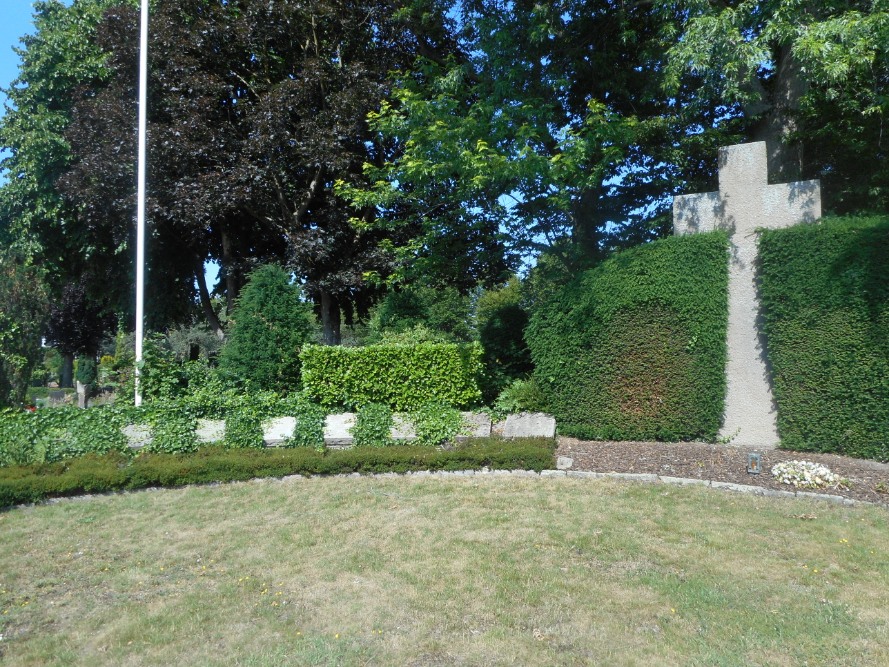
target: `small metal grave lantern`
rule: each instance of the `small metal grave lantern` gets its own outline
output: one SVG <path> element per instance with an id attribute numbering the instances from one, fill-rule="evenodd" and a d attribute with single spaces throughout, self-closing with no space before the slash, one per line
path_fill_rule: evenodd
<path id="1" fill-rule="evenodd" d="M 747 459 L 747 472 L 750 474 L 759 474 L 761 470 L 761 454 L 757 452 L 749 452 Z"/>

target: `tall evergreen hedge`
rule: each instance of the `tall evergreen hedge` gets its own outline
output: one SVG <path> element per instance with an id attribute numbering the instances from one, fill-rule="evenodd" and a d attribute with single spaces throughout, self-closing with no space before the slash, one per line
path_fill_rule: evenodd
<path id="1" fill-rule="evenodd" d="M 715 437 L 721 423 L 725 391 L 728 262 L 727 235 L 720 232 L 661 240 L 620 253 L 587 272 L 559 292 L 532 316 L 526 335 L 535 364 L 534 377 L 546 395 L 563 434 L 594 439 L 645 439 L 678 440 Z"/>
<path id="2" fill-rule="evenodd" d="M 889 461 L 889 217 L 826 219 L 820 224 L 763 232 L 760 243 L 761 296 L 778 412 L 778 426 L 783 448 L 838 453 Z"/>

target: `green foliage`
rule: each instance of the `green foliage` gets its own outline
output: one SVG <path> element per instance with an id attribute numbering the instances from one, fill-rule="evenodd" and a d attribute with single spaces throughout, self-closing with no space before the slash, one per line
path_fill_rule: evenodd
<path id="1" fill-rule="evenodd" d="M 418 339 L 418 332 L 422 332 L 428 340 L 439 342 L 469 342 L 473 335 L 470 299 L 453 288 L 435 288 L 424 286 L 414 286 L 397 291 L 390 291 L 373 310 L 369 324 L 368 344 L 403 342 L 407 343 L 426 342 Z M 413 341 L 410 336 L 398 342 L 398 336 L 413 333 Z"/>
<path id="2" fill-rule="evenodd" d="M 0 412 L 0 466 L 19 464 L 57 461 L 74 458 L 90 453 L 102 454 L 112 451 L 127 451 L 127 442 L 120 429 L 127 424 L 127 411 L 113 406 L 100 406 L 85 410 L 69 407 L 43 409 L 33 412 L 10 410 Z"/>
<path id="3" fill-rule="evenodd" d="M 314 321 L 309 304 L 303 301 L 299 286 L 291 283 L 290 276 L 278 265 L 267 265 L 254 270 L 242 291 L 231 317 L 233 324 L 220 357 L 220 369 L 249 388 L 281 391 L 297 389 L 300 381 L 299 349 L 313 337 Z"/>
<path id="4" fill-rule="evenodd" d="M 264 446 L 261 412 L 253 405 L 247 404 L 233 411 L 226 417 L 225 422 L 224 445 L 229 448 L 245 448 L 250 447 L 259 448 Z"/>
<path id="5" fill-rule="evenodd" d="M 731 115 L 743 113 L 747 126 L 771 132 L 774 139 L 792 147 L 785 156 L 802 162 L 803 171 L 821 178 L 826 208 L 833 211 L 885 211 L 889 198 L 889 178 L 883 138 L 885 119 L 889 106 L 886 84 L 889 73 L 889 9 L 885 2 L 800 2 L 796 0 L 765 0 L 761 2 L 725 3 L 690 2 L 682 25 L 667 50 L 664 85 L 670 93 L 677 92 L 694 80 L 696 93 L 687 106 L 691 109 L 718 101 Z"/>
<path id="6" fill-rule="evenodd" d="M 778 410 L 778 426 L 782 447 L 806 451 L 830 452 L 889 461 L 889 217 L 847 218 L 825 220 L 819 225 L 802 225 L 784 230 L 764 231 L 760 242 L 761 286 L 764 324 Z"/>
<path id="7" fill-rule="evenodd" d="M 356 422 L 352 430 L 355 447 L 383 447 L 392 445 L 394 442 L 391 436 L 391 431 L 394 423 L 392 410 L 386 405 L 378 403 L 368 403 L 360 408 L 356 415 Z"/>
<path id="8" fill-rule="evenodd" d="M 414 425 L 416 437 L 414 444 L 425 446 L 436 446 L 453 441 L 464 429 L 463 417 L 458 410 L 440 402 L 431 402 L 426 404 L 420 409 L 411 413 L 410 418 Z"/>
<path id="9" fill-rule="evenodd" d="M 344 407 L 350 410 L 372 402 L 383 403 L 398 411 L 411 411 L 430 401 L 440 401 L 456 407 L 469 407 L 478 402 L 481 396 L 477 381 L 481 369 L 481 347 L 477 344 L 446 344 L 424 343 L 417 345 L 383 345 L 354 348 L 307 346 L 302 350 L 303 379 L 307 396 L 325 407 Z"/>
<path id="10" fill-rule="evenodd" d="M 524 412 L 548 412 L 549 410 L 546 397 L 533 377 L 526 380 L 515 380 L 504 389 L 498 396 L 494 407 L 499 412 L 506 414 Z"/>
<path id="11" fill-rule="evenodd" d="M 283 443 L 283 447 L 301 447 L 324 448 L 324 429 L 327 412 L 324 408 L 310 401 L 302 394 L 292 394 L 281 401 L 283 413 L 295 418 L 295 424 L 292 436 Z"/>
<path id="12" fill-rule="evenodd" d="M 151 416 L 152 440 L 150 444 L 145 447 L 147 451 L 157 453 L 184 453 L 196 451 L 198 447 L 198 442 L 196 436 L 196 420 L 187 413 L 171 408 L 164 410 L 159 410 Z"/>
<path id="13" fill-rule="evenodd" d="M 721 421 L 725 391 L 728 262 L 727 237 L 721 232 L 679 238 L 675 236 L 622 252 L 582 275 L 534 313 L 526 335 L 536 367 L 533 375 L 563 433 L 588 438 L 624 440 L 647 439 L 673 440 L 715 437 Z"/>
<path id="14" fill-rule="evenodd" d="M 523 305 L 522 284 L 516 276 L 500 289 L 484 290 L 478 299 L 476 309 L 480 341 L 484 351 L 483 359 L 485 368 L 483 392 L 488 403 L 513 380 L 527 377 L 534 368 L 529 349 L 524 339 L 524 331 L 528 323 L 529 316 Z"/>
<path id="15" fill-rule="evenodd" d="M 94 359 L 86 357 L 81 357 L 76 360 L 76 364 L 75 379 L 82 384 L 91 390 L 95 389 L 98 378 L 98 374 L 97 365 Z"/>
<path id="16" fill-rule="evenodd" d="M 31 263 L 19 253 L 11 252 L 0 245 L 0 408 L 13 406 L 18 407 L 23 403 L 34 370 L 41 356 L 41 339 L 48 312 L 48 294 L 44 281 L 44 271 Z"/>
<path id="17" fill-rule="evenodd" d="M 403 472 L 420 470 L 517 469 L 537 470 L 550 469 L 554 466 L 554 444 L 552 440 L 527 438 L 511 440 L 483 439 L 467 443 L 451 450 L 414 446 L 398 446 L 321 452 L 307 448 L 285 449 L 232 449 L 209 447 L 187 454 L 146 453 L 131 460 L 121 453 L 113 452 L 104 456 L 88 455 L 72 461 L 0 468 L 0 507 L 39 501 L 45 498 L 128 489 L 243 480 L 259 477 L 280 477 L 291 475 Z"/>

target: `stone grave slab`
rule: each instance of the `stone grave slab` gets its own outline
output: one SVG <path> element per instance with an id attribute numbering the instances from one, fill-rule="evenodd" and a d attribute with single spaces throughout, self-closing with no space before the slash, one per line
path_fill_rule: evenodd
<path id="1" fill-rule="evenodd" d="M 286 416 L 269 420 L 263 424 L 263 439 L 267 446 L 277 446 L 281 444 L 292 436 L 296 425 L 296 420 L 294 417 Z"/>
<path id="2" fill-rule="evenodd" d="M 225 430 L 225 421 L 221 420 L 199 419 L 197 423 L 195 435 L 198 442 L 204 444 L 219 442 L 223 441 Z"/>
<path id="3" fill-rule="evenodd" d="M 720 148 L 718 157 L 719 175 L 719 191 L 673 197 L 674 234 L 681 235 L 720 229 L 730 232 L 730 243 L 727 385 L 726 401 L 720 436 L 737 445 L 773 448 L 779 443 L 776 422 L 776 411 L 765 354 L 765 346 L 757 323 L 760 315 L 756 271 L 758 231 L 763 228 L 775 229 L 817 221 L 821 216 L 821 197 L 819 180 L 773 185 L 768 185 L 767 154 L 765 141 Z"/>
<path id="4" fill-rule="evenodd" d="M 464 428 L 464 432 L 457 436 L 457 440 L 465 440 L 469 438 L 479 438 L 490 437 L 492 430 L 491 416 L 485 413 L 461 412 L 461 416 L 463 420 Z"/>
<path id="5" fill-rule="evenodd" d="M 528 437 L 538 437 L 555 438 L 556 422 L 553 416 L 543 413 L 523 413 L 508 415 L 503 427 L 503 437 L 507 438 Z"/>
<path id="6" fill-rule="evenodd" d="M 325 444 L 329 446 L 343 446 L 352 445 L 354 440 L 351 431 L 355 424 L 356 415 L 353 413 L 330 414 L 325 419 L 324 436 Z"/>
<path id="7" fill-rule="evenodd" d="M 406 414 L 397 413 L 393 415 L 393 425 L 390 434 L 393 439 L 407 441 L 416 439 L 416 431 L 413 423 Z"/>
<path id="8" fill-rule="evenodd" d="M 153 436 L 149 426 L 141 424 L 129 424 L 121 429 L 122 433 L 127 437 L 128 445 L 131 449 L 140 449 L 150 444 L 153 440 Z"/>

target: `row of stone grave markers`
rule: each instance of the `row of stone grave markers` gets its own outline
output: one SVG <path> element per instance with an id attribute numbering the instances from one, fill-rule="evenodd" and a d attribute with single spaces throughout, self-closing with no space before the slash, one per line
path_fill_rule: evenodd
<path id="1" fill-rule="evenodd" d="M 776 409 L 762 332 L 756 270 L 758 232 L 762 229 L 775 229 L 817 221 L 821 216 L 820 182 L 816 180 L 774 185 L 768 184 L 766 142 L 757 142 L 720 148 L 718 158 L 719 190 L 714 192 L 673 197 L 674 234 L 680 235 L 717 230 L 729 231 L 730 237 L 729 290 L 727 341 L 728 355 L 726 370 L 727 390 L 720 436 L 733 444 L 768 449 L 780 444 L 776 423 Z"/>
<path id="2" fill-rule="evenodd" d="M 490 416 L 484 413 L 463 412 L 464 432 L 456 439 L 479 438 L 499 435 L 505 438 L 532 437 L 555 438 L 556 422 L 552 416 L 541 413 L 522 413 L 510 415 L 502 422 L 492 423 Z M 324 435 L 325 446 L 335 448 L 347 448 L 353 445 L 352 429 L 357 421 L 355 413 L 329 414 L 325 420 Z M 292 436 L 296 423 L 295 417 L 282 417 L 269 420 L 263 425 L 263 439 L 268 447 L 279 446 Z M 225 421 L 203 419 L 198 422 L 196 438 L 199 443 L 208 444 L 222 441 L 225 429 Z M 152 438 L 150 428 L 143 425 L 136 424 L 125 427 L 123 431 L 131 448 L 140 449 L 150 444 Z M 391 433 L 392 440 L 408 443 L 417 437 L 413 425 L 405 416 L 396 414 Z"/>

